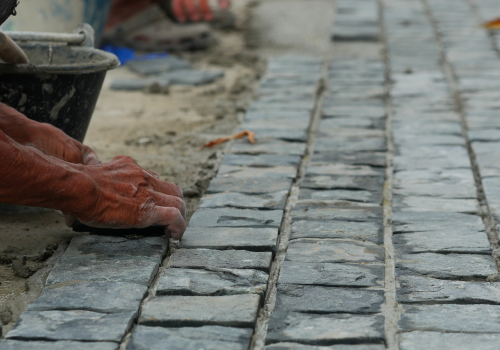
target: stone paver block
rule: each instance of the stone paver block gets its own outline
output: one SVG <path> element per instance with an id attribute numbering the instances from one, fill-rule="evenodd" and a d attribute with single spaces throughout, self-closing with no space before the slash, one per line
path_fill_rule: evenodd
<path id="1" fill-rule="evenodd" d="M 371 242 L 359 242 L 321 239 L 299 239 L 290 241 L 286 256 L 287 261 L 315 263 L 331 263 L 354 262 L 363 263 L 384 262 L 384 248 Z"/>
<path id="2" fill-rule="evenodd" d="M 446 332 L 486 333 L 500 333 L 500 306 L 490 305 L 469 305 L 444 304 L 440 305 L 403 305 L 404 311 L 398 324 L 402 331 L 423 330 Z"/>
<path id="3" fill-rule="evenodd" d="M 341 288 L 318 286 L 294 285 L 288 285 L 280 284 L 278 287 L 278 292 L 276 304 L 276 311 L 292 311 L 306 313 L 374 313 L 379 312 L 384 300 L 383 291 L 368 290 L 353 288 Z"/>
<path id="4" fill-rule="evenodd" d="M 394 201 L 394 206 L 395 210 L 410 211 L 438 211 L 455 212 L 469 214 L 477 214 L 479 210 L 479 202 L 475 199 L 450 199 L 419 196 L 406 196 L 408 197 L 395 196 Z"/>
<path id="5" fill-rule="evenodd" d="M 276 128 L 271 127 L 273 126 L 269 126 L 265 128 L 255 128 L 251 130 L 261 137 L 268 138 L 280 139 L 284 141 L 297 142 L 307 142 L 307 130 L 282 129 Z M 247 130 L 239 126 L 238 131 Z"/>
<path id="6" fill-rule="evenodd" d="M 218 171 L 218 177 L 228 177 L 240 179 L 271 178 L 287 178 L 294 179 L 297 174 L 297 167 L 293 166 L 284 166 L 262 167 L 249 167 L 243 166 L 225 165 L 221 165 Z"/>
<path id="7" fill-rule="evenodd" d="M 375 176 L 384 177 L 385 175 L 384 170 L 382 169 L 364 165 L 349 165 L 337 163 L 338 164 L 322 163 L 310 163 L 306 170 L 306 175 L 333 175 L 356 176 Z"/>
<path id="8" fill-rule="evenodd" d="M 332 220 L 358 222 L 370 222 L 368 221 L 382 222 L 382 208 L 379 206 L 368 205 L 347 207 L 343 206 L 331 207 L 313 206 L 305 204 L 298 204 L 292 214 L 295 221 L 301 219 L 306 220 L 315 220 L 319 219 L 324 220 Z"/>
<path id="9" fill-rule="evenodd" d="M 419 119 L 413 121 L 409 120 L 399 121 L 394 122 L 392 128 L 395 135 L 401 135 L 418 134 L 423 132 L 428 135 L 431 134 L 435 134 L 442 135 L 440 134 L 461 136 L 462 131 L 460 123 L 458 122 L 458 118 L 455 117 L 457 121 L 441 121 L 429 123 L 424 123 Z"/>
<path id="10" fill-rule="evenodd" d="M 283 284 L 319 285 L 345 287 L 362 287 L 379 286 L 383 285 L 384 274 L 384 270 L 383 266 L 371 266 L 350 264 L 328 263 L 301 263 L 285 261 L 282 266 L 278 283 Z"/>
<path id="11" fill-rule="evenodd" d="M 143 310 L 138 322 L 143 325 L 169 327 L 212 325 L 235 327 L 248 327 L 253 328 L 257 314 L 259 304 L 260 296 L 251 294 L 245 295 L 217 296 L 162 296 L 154 297 L 143 306 Z"/>
<path id="12" fill-rule="evenodd" d="M 318 138 L 314 145 L 314 151 L 320 153 L 322 152 L 336 150 L 339 152 L 382 152 L 386 150 L 386 140 L 383 138 L 366 138 L 362 139 L 354 138 L 340 138 L 333 140 L 330 138 Z"/>
<path id="13" fill-rule="evenodd" d="M 222 208 L 220 209 L 201 209 L 196 211 L 193 215 L 189 224 L 190 226 L 197 227 L 280 227 L 283 214 L 283 210 L 267 210 L 261 211 L 257 210 L 241 209 Z"/>
<path id="14" fill-rule="evenodd" d="M 430 252 L 439 253 L 457 253 L 480 254 L 491 254 L 491 250 L 489 241 L 485 232 L 470 231 L 466 232 L 455 232 L 447 229 L 442 231 L 437 231 L 421 232 L 402 234 L 395 234 L 393 237 L 393 242 L 397 250 L 406 253 L 426 253 Z"/>
<path id="15" fill-rule="evenodd" d="M 447 169 L 461 168 L 470 169 L 470 160 L 466 149 L 462 146 L 423 146 L 409 145 L 402 147 L 398 147 L 398 155 L 395 155 L 394 160 L 394 166 L 396 171 L 409 170 L 415 170 L 420 169 L 425 170 L 430 168 Z"/>
<path id="16" fill-rule="evenodd" d="M 256 144 L 252 144 L 246 140 L 239 140 L 235 141 L 230 150 L 232 153 L 256 155 L 261 154 L 283 154 L 298 155 L 302 156 L 305 152 L 305 143 L 299 142 L 287 142 L 282 140 L 271 138 L 265 138 L 258 136 L 256 138 Z"/>
<path id="17" fill-rule="evenodd" d="M 257 119 L 251 118 L 253 119 L 246 118 L 246 121 L 240 125 L 240 127 L 248 130 L 261 129 L 266 127 L 272 125 L 276 128 L 287 130 L 306 130 L 309 126 L 310 121 L 310 117 L 307 118 L 290 116 L 272 117 Z"/>
<path id="18" fill-rule="evenodd" d="M 400 286 L 397 291 L 397 297 L 399 302 L 404 303 L 429 302 L 440 302 L 462 304 L 484 303 L 495 304 L 500 304 L 500 283 L 496 282 L 449 281 L 424 277 L 398 276 Z"/>
<path id="19" fill-rule="evenodd" d="M 381 191 L 350 190 L 318 190 L 302 189 L 300 192 L 299 200 L 306 200 L 329 201 L 349 201 L 365 203 L 373 203 L 382 204 L 383 196 Z"/>
<path id="20" fill-rule="evenodd" d="M 457 135 L 448 135 L 444 134 L 436 135 L 426 135 L 404 134 L 394 134 L 394 142 L 396 146 L 403 145 L 407 146 L 410 145 L 423 145 L 427 146 L 432 145 L 465 145 L 465 140 L 461 136 Z"/>
<path id="21" fill-rule="evenodd" d="M 147 287 L 143 285 L 121 282 L 82 282 L 78 283 L 63 283 L 60 285 L 55 285 L 45 288 L 39 298 L 27 307 L 28 311 L 67 310 L 87 310 L 96 312 L 111 313 L 121 313 L 125 311 L 136 311 L 138 308 L 147 291 Z"/>
<path id="22" fill-rule="evenodd" d="M 270 319 L 266 343 L 273 343 L 289 341 L 317 345 L 324 345 L 342 342 L 347 343 L 351 342 L 366 343 L 382 343 L 384 338 L 384 321 L 383 316 L 365 316 L 345 314 L 319 315 L 309 315 L 291 312 L 277 312 L 272 315 Z"/>
<path id="23" fill-rule="evenodd" d="M 211 208 L 230 207 L 248 209 L 248 208 L 265 209 L 284 209 L 288 191 L 277 192 L 257 195 L 251 195 L 240 193 L 222 193 L 205 195 L 200 202 L 198 206 L 200 208 Z"/>
<path id="24" fill-rule="evenodd" d="M 126 282 L 139 284 L 149 286 L 152 282 L 158 270 L 159 264 L 151 260 L 129 259 L 94 259 L 68 258 L 58 262 L 51 271 L 46 282 L 47 286 L 59 283 L 73 281 L 90 281 L 113 282 Z"/>
<path id="25" fill-rule="evenodd" d="M 489 275 L 497 273 L 496 266 L 491 256 L 487 255 L 465 254 L 447 254 L 422 253 L 416 254 L 397 255 L 396 269 L 398 273 L 414 275 L 420 275 L 438 278 L 467 278 L 486 279 Z"/>
<path id="26" fill-rule="evenodd" d="M 159 262 L 166 253 L 168 246 L 168 240 L 164 237 L 147 237 L 133 240 L 117 237 L 89 235 L 81 235 L 73 238 L 62 259 L 78 257 L 81 258 L 109 258 L 113 259 L 122 258 L 130 259 L 134 258 L 141 259 L 148 259 Z"/>
<path id="27" fill-rule="evenodd" d="M 305 345 L 301 344 L 284 342 L 266 346 L 265 349 L 268 350 L 384 350 L 386 346 L 382 345 L 345 345 L 323 346 Z"/>
<path id="28" fill-rule="evenodd" d="M 348 154 L 332 151 L 330 152 L 325 152 L 318 154 L 313 154 L 311 158 L 312 162 L 340 163 L 352 165 L 364 165 L 376 167 L 386 167 L 386 158 L 385 153 L 381 152 L 368 152 L 352 153 Z"/>
<path id="29" fill-rule="evenodd" d="M 372 222 L 337 221 L 323 220 L 300 220 L 294 219 L 292 226 L 291 239 L 308 238 L 321 238 L 344 239 L 350 239 L 363 241 L 365 240 L 380 244 L 383 244 L 383 228 L 382 223 Z"/>
<path id="30" fill-rule="evenodd" d="M 255 294 L 264 295 L 267 286 L 268 274 L 261 271 L 254 270 L 218 269 L 204 270 L 171 268 L 166 270 L 161 274 L 157 288 L 157 295 L 223 295 L 246 294 Z"/>
<path id="31" fill-rule="evenodd" d="M 74 350 L 117 350 L 119 346 L 119 343 L 107 342 L 88 342 L 66 341 L 27 341 L 5 340 L 0 343 L 0 350 L 65 350 L 69 349 Z"/>
<path id="32" fill-rule="evenodd" d="M 130 328 L 136 316 L 135 312 L 129 312 L 110 314 L 105 314 L 88 311 L 28 311 L 22 313 L 16 326 L 7 334 L 6 338 L 10 339 L 25 340 L 62 340 L 97 341 L 120 342 L 124 335 Z"/>
<path id="33" fill-rule="evenodd" d="M 404 333 L 400 335 L 400 350 L 440 350 L 444 349 L 463 350 L 477 349 L 486 350 L 496 350 L 500 341 L 500 334 L 481 334 L 459 333 L 422 332 L 418 331 L 414 332 Z"/>
<path id="34" fill-rule="evenodd" d="M 252 329 L 241 329 L 217 326 L 213 326 L 174 328 L 148 327 L 139 325 L 135 330 L 126 350 L 164 350 L 167 345 L 169 350 L 246 350 L 250 341 L 252 333 Z"/>
<path id="35" fill-rule="evenodd" d="M 480 232 L 484 233 L 485 229 L 482 221 L 479 216 L 448 212 L 433 211 L 423 212 L 395 212 L 393 215 L 393 233 L 407 233 L 430 232 L 434 233 L 445 232 L 450 233 L 450 236 L 463 234 Z"/>
<path id="36" fill-rule="evenodd" d="M 300 164 L 302 157 L 298 155 L 279 155 L 269 154 L 249 155 L 245 155 L 227 154 L 224 158 L 222 165 L 247 166 L 259 167 L 266 166 L 270 167 L 277 166 L 290 166 L 288 165 L 297 166 Z"/>
<path id="37" fill-rule="evenodd" d="M 302 188 L 325 189 L 339 189 L 358 190 L 379 191 L 383 188 L 384 177 L 358 176 L 350 176 L 306 175 L 301 186 Z"/>
<path id="38" fill-rule="evenodd" d="M 281 177 L 251 178 L 249 178 L 215 177 L 217 178 L 212 179 L 209 187 L 206 193 L 216 193 L 227 192 L 251 194 L 259 194 L 285 191 L 289 191 L 292 185 L 293 180 L 289 178 Z"/>
<path id="39" fill-rule="evenodd" d="M 194 248 L 219 249 L 244 248 L 248 250 L 269 251 L 274 251 L 276 247 L 276 243 L 278 235 L 278 228 L 257 228 L 247 227 L 243 228 L 233 227 L 228 227 L 206 228 L 188 226 L 186 231 L 180 244 L 180 248 Z"/>
<path id="40" fill-rule="evenodd" d="M 242 250 L 228 250 L 190 249 L 177 249 L 172 255 L 170 261 L 170 266 L 175 268 L 200 268 L 202 269 L 207 267 L 214 268 L 243 269 L 254 269 L 268 271 L 272 258 L 272 252 L 254 252 Z"/>

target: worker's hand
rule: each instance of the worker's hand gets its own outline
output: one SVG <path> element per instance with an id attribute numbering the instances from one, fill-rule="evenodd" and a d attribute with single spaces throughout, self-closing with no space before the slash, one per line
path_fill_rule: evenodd
<path id="1" fill-rule="evenodd" d="M 210 5 L 211 0 L 172 0 L 172 10 L 175 16 L 179 22 L 183 22 L 190 21 L 194 22 L 201 21 L 209 21 L 213 19 L 213 10 Z M 230 0 L 217 0 L 219 8 L 223 10 L 228 8 L 230 5 Z"/>
<path id="2" fill-rule="evenodd" d="M 168 238 L 180 239 L 186 228 L 186 218 L 187 212 L 181 189 L 176 185 L 160 180 L 158 175 L 142 168 L 130 157 L 119 156 L 110 162 L 97 165 L 83 166 L 82 171 L 88 175 L 95 182 L 97 189 L 97 194 L 91 198 L 82 199 L 82 209 L 72 213 L 81 222 L 92 227 L 107 228 L 143 228 L 155 225 L 165 226 L 165 233 Z"/>

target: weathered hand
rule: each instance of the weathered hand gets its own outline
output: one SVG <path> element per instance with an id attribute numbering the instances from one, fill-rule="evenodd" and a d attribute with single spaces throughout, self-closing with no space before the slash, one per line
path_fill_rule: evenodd
<path id="1" fill-rule="evenodd" d="M 170 238 L 180 239 L 186 228 L 186 219 L 187 212 L 181 189 L 176 185 L 160 180 L 158 175 L 142 168 L 130 157 L 121 156 L 108 163 L 93 165 L 83 166 L 81 170 L 95 182 L 98 191 L 94 198 L 82 198 L 81 209 L 71 212 L 79 221 L 90 226 L 105 228 L 143 228 L 155 225 L 165 226 L 165 234 Z"/>

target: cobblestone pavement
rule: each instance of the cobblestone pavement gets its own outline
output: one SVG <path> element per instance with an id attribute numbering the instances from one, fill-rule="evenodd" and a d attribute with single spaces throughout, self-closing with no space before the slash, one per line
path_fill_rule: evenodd
<path id="1" fill-rule="evenodd" d="M 500 80 L 499 37 L 484 32 L 478 25 L 492 14 L 500 14 L 500 4 L 494 0 L 339 0 L 333 39 L 345 41 L 382 41 L 386 49 L 379 59 L 284 56 L 271 59 L 260 86 L 258 99 L 252 104 L 241 127 L 258 132 L 257 146 L 241 140 L 232 144 L 178 247 L 170 245 L 162 236 L 130 240 L 115 237 L 77 236 L 51 273 L 41 297 L 29 306 L 16 326 L 0 344 L 0 349 L 121 349 L 126 350 L 159 349 L 376 350 L 499 349 L 500 337 L 500 294 L 498 232 L 500 217 L 500 121 L 498 117 Z"/>

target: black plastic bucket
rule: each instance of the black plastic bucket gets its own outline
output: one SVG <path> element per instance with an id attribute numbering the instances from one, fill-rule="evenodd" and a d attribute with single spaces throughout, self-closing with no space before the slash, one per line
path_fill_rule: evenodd
<path id="1" fill-rule="evenodd" d="M 83 141 L 91 119 L 107 71 L 120 65 L 117 57 L 104 51 L 89 47 L 58 45 L 53 45 L 46 43 L 27 43 L 20 45 L 28 56 L 30 63 L 21 65 L 0 64 L 0 101 L 25 114 L 28 118 L 41 122 L 49 123 L 61 129 L 70 136 L 78 140 Z"/>

